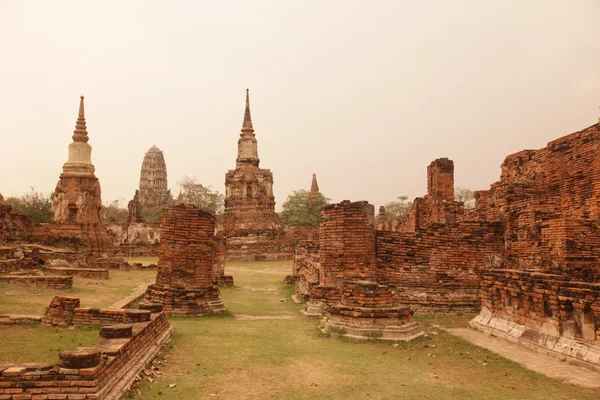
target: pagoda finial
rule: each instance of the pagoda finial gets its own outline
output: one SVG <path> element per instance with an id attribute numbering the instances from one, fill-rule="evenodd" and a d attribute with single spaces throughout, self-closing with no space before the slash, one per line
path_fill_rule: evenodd
<path id="1" fill-rule="evenodd" d="M 84 106 L 84 96 L 82 95 L 80 99 L 79 111 L 75 129 L 72 137 L 73 141 L 78 142 L 88 142 L 89 138 L 88 137 L 88 133 L 86 127 L 85 115 Z"/>
<path id="2" fill-rule="evenodd" d="M 252 122 L 251 117 L 249 102 L 249 89 L 246 89 L 246 103 L 244 116 L 243 125 L 241 131 L 243 133 L 253 133 L 254 131 Z"/>
<path id="3" fill-rule="evenodd" d="M 316 174 L 313 173 L 312 176 L 311 193 L 314 194 L 319 194 L 319 187 L 317 181 Z"/>

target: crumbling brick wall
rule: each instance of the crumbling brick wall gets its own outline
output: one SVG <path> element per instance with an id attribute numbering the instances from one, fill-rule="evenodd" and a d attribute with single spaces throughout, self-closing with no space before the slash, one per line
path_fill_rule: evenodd
<path id="1" fill-rule="evenodd" d="M 406 221 L 397 221 L 395 230 L 415 230 L 433 224 L 440 224 L 451 223 L 460 219 L 464 212 L 464 204 L 461 202 L 454 201 L 454 165 L 453 161 L 446 158 L 441 158 L 433 161 L 427 168 L 427 181 L 428 191 L 427 195 L 422 198 L 416 198 L 413 203 Z"/>
<path id="2" fill-rule="evenodd" d="M 499 220 L 505 225 L 506 267 L 524 269 L 534 268 L 550 272 L 562 272 L 577 280 L 596 281 L 600 278 L 600 266 L 597 262 L 599 241 L 597 221 L 600 217 L 600 157 L 597 150 L 600 139 L 599 124 L 550 142 L 547 147 L 540 150 L 526 150 L 508 156 L 502 165 L 501 179 L 492 185 L 489 192 L 480 192 L 475 212 L 488 220 Z"/>
<path id="3" fill-rule="evenodd" d="M 503 250 L 503 233 L 501 224 L 475 221 L 463 221 L 450 224 L 436 224 L 410 232 L 376 231 L 377 249 L 377 281 L 397 285 L 396 298 L 401 304 L 409 304 L 416 311 L 475 311 L 479 309 L 479 291 L 480 275 L 484 268 L 494 262 L 501 262 Z"/>
<path id="4" fill-rule="evenodd" d="M 476 193 L 476 208 L 472 214 L 478 218 L 501 222 L 504 227 L 504 264 L 483 272 L 481 296 L 484 310 L 472 323 L 477 328 L 511 336 L 515 332 L 526 332 L 518 340 L 532 343 L 582 361 L 598 365 L 600 312 L 600 268 L 599 260 L 600 238 L 598 223 L 600 215 L 600 155 L 597 150 L 600 143 L 600 123 L 550 142 L 547 147 L 539 150 L 525 150 L 508 156 L 503 163 L 501 177 L 489 190 Z"/>

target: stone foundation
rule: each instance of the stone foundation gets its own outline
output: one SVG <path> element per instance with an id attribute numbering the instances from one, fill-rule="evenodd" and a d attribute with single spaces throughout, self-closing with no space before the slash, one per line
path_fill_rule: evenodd
<path id="1" fill-rule="evenodd" d="M 408 307 L 396 306 L 392 301 L 393 294 L 389 286 L 370 281 L 345 281 L 343 285 L 341 302 L 327 307 L 325 316 L 320 327 L 324 333 L 335 334 L 354 339 L 375 339 L 401 341 L 409 341 L 424 334 L 418 324 L 412 320 L 413 312 Z"/>
<path id="2" fill-rule="evenodd" d="M 478 316 L 470 321 L 469 325 L 473 328 L 496 337 L 505 339 L 545 355 L 549 355 L 555 358 L 596 371 L 600 373 L 600 345 L 587 343 L 577 339 L 561 336 L 551 323 L 538 329 L 519 324 L 506 319 L 495 316 L 490 310 L 484 307 Z"/>
<path id="3" fill-rule="evenodd" d="M 198 316 L 225 311 L 225 307 L 219 298 L 220 292 L 217 288 L 193 289 L 180 289 L 154 285 L 150 285 L 147 290 L 145 300 L 161 304 L 166 313 L 174 315 L 193 315 Z"/>

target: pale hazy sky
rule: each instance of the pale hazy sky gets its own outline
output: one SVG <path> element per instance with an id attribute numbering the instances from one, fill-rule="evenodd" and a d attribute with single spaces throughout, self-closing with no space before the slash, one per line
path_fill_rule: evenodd
<path id="1" fill-rule="evenodd" d="M 55 188 L 74 128 L 80 94 L 86 96 L 86 116 L 93 161 L 101 184 L 103 201 L 131 198 L 138 185 L 143 153 L 155 142 L 165 153 L 171 191 L 178 193 L 177 181 L 186 174 L 223 193 L 225 172 L 235 167 L 237 141 L 243 118 L 245 87 L 250 88 L 251 106 L 261 165 L 274 173 L 274 188 L 278 210 L 291 190 L 310 187 L 311 173 L 317 173 L 321 191 L 333 200 L 367 200 L 378 206 L 405 194 L 412 198 L 426 194 L 426 167 L 434 158 L 447 157 L 455 161 L 455 186 L 484 190 L 500 176 L 500 165 L 506 156 L 523 149 L 544 147 L 547 142 L 596 123 L 600 114 L 600 0 L 351 1 L 347 0 L 267 1 L 0 1 L 0 193 L 7 196 L 23 194 L 32 186 L 48 194 Z"/>

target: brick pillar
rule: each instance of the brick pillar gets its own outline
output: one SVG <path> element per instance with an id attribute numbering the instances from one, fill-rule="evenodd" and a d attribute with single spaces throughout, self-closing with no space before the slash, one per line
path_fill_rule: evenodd
<path id="1" fill-rule="evenodd" d="M 454 166 L 453 161 L 446 158 L 441 158 L 433 161 L 427 168 L 428 194 L 434 202 L 440 202 L 445 201 L 450 202 L 454 202 Z"/>
<path id="2" fill-rule="evenodd" d="M 395 304 L 392 288 L 387 285 L 380 285 L 377 281 L 374 207 L 365 201 L 351 202 L 346 200 L 340 203 L 324 206 L 321 211 L 320 242 L 319 258 L 323 276 L 320 286 L 313 289 L 313 293 L 319 293 L 324 305 L 325 316 L 321 324 L 322 331 L 327 334 L 337 334 L 357 339 L 374 338 L 389 340 L 410 340 L 423 334 L 416 322 L 412 321 L 413 310 Z"/>
<path id="3" fill-rule="evenodd" d="M 346 200 L 340 203 L 323 206 L 321 213 L 320 237 L 319 242 L 320 246 L 319 257 L 323 275 L 321 284 L 328 286 L 339 286 L 344 279 L 353 279 L 374 280 L 376 275 L 376 265 L 374 219 L 374 206 L 365 201 L 353 202 Z"/>
<path id="4" fill-rule="evenodd" d="M 225 275 L 225 267 L 227 250 L 226 241 L 226 237 L 219 235 L 215 237 L 215 253 L 213 271 L 213 279 L 215 284 L 221 286 L 233 286 L 234 284 L 233 276 L 229 275 Z"/>
<path id="5" fill-rule="evenodd" d="M 189 204 L 181 204 L 164 209 L 161 227 L 161 239 L 159 251 L 159 268 L 155 284 L 148 288 L 145 301 L 162 304 L 165 312 L 172 314 L 196 315 L 225 310 L 219 299 L 219 290 L 213 286 L 214 273 L 213 268 L 215 260 L 215 216 Z"/>

